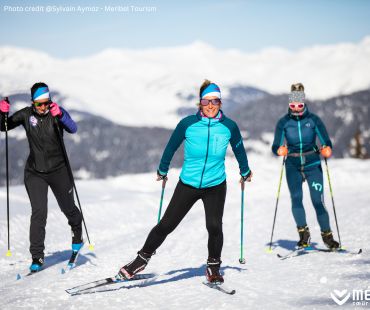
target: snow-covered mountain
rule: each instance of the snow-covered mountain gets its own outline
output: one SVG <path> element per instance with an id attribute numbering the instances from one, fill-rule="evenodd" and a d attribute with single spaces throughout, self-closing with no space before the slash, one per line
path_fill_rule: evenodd
<path id="1" fill-rule="evenodd" d="M 173 129 L 154 127 L 142 127 L 121 125 L 96 115 L 74 110 L 69 110 L 78 125 L 78 133 L 74 135 L 66 134 L 65 139 L 72 167 L 77 178 L 102 178 L 129 173 L 155 172 L 166 144 Z M 340 96 L 321 101 L 307 102 L 310 110 L 320 116 L 325 123 L 334 145 L 334 157 L 343 157 L 370 158 L 370 90 L 364 90 L 353 94 Z M 287 95 L 273 95 L 257 89 L 249 87 L 236 86 L 229 89 L 231 98 L 227 101 L 231 105 L 225 104 L 225 113 L 237 122 L 246 140 L 245 145 L 249 153 L 254 152 L 260 154 L 272 156 L 271 147 L 275 126 L 279 118 L 287 112 Z M 9 132 L 10 174 L 10 184 L 18 184 L 23 182 L 23 169 L 29 152 L 25 132 L 21 126 Z M 5 184 L 5 154 L 4 139 L 0 139 L 0 185 Z M 25 106 L 29 96 L 28 94 L 17 94 L 9 98 L 15 103 L 11 108 L 15 111 Z M 178 115 L 189 115 L 196 112 L 195 105 L 177 109 Z M 179 167 L 182 162 L 182 152 L 180 147 L 171 164 L 172 167 Z M 180 93 L 177 95 L 190 103 L 193 98 Z M 54 94 L 63 106 L 65 99 L 58 93 Z"/>
<path id="2" fill-rule="evenodd" d="M 117 123 L 134 126 L 148 126 L 173 127 L 179 119 L 178 109 L 194 105 L 186 99 L 188 95 L 196 96 L 200 85 L 204 78 L 209 78 L 219 83 L 227 99 L 230 88 L 238 85 L 255 87 L 276 94 L 288 92 L 290 83 L 300 81 L 306 85 L 308 100 L 326 99 L 331 97 L 369 88 L 370 84 L 370 37 L 365 37 L 361 42 L 307 47 L 294 52 L 280 48 L 268 48 L 256 53 L 248 53 L 233 49 L 220 50 L 201 42 L 196 42 L 187 46 L 139 50 L 129 49 L 107 49 L 98 54 L 84 58 L 56 59 L 44 53 L 28 49 L 5 46 L 0 47 L 0 94 L 5 95 L 26 92 L 35 81 L 44 81 L 48 83 L 52 91 L 57 91 L 65 97 L 66 107 L 86 111 L 103 116 Z"/>

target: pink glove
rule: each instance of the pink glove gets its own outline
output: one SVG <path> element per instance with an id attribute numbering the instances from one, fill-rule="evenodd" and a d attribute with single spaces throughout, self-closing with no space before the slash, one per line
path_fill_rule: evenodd
<path id="1" fill-rule="evenodd" d="M 1 100 L 0 103 L 0 111 L 4 113 L 8 113 L 10 108 L 10 104 L 6 101 L 5 100 Z"/>
<path id="2" fill-rule="evenodd" d="M 53 102 L 53 103 L 50 104 L 50 113 L 51 113 L 53 117 L 62 116 L 62 112 L 58 104 Z"/>

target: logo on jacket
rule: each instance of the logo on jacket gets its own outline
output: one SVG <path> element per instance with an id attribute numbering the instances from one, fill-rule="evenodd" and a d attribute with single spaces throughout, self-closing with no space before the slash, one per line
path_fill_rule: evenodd
<path id="1" fill-rule="evenodd" d="M 38 121 L 36 117 L 32 115 L 31 117 L 30 115 L 29 121 L 30 125 L 34 127 L 38 124 Z"/>
<path id="2" fill-rule="evenodd" d="M 307 127 L 311 127 L 311 125 L 308 121 L 308 124 L 307 122 L 305 126 Z"/>
<path id="3" fill-rule="evenodd" d="M 312 187 L 314 187 L 316 191 L 320 191 L 321 193 L 322 189 L 322 185 L 319 183 L 312 182 Z"/>

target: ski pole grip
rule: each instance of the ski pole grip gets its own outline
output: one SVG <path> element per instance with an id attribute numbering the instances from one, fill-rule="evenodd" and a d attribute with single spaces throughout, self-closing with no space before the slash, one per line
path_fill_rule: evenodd
<path id="1" fill-rule="evenodd" d="M 241 190 L 244 191 L 245 187 L 245 183 L 244 179 L 241 183 Z"/>

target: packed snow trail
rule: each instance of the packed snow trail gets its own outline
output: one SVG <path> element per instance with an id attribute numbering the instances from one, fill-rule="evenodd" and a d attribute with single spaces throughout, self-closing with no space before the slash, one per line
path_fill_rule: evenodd
<path id="1" fill-rule="evenodd" d="M 121 266 L 134 258 L 152 227 L 156 224 L 162 183 L 155 181 L 155 173 L 125 176 L 103 180 L 78 181 L 77 185 L 90 237 L 95 245 L 95 252 L 90 252 L 87 245 L 83 248 L 76 267 L 66 274 L 59 273 L 70 257 L 71 237 L 67 220 L 59 209 L 53 196 L 49 195 L 49 210 L 46 236 L 45 269 L 41 272 L 21 280 L 16 280 L 17 273 L 27 272 L 30 262 L 28 234 L 29 230 L 30 204 L 23 186 L 10 187 L 11 227 L 11 243 L 12 257 L 6 257 L 6 188 L 0 189 L 0 266 L 0 309 L 130 309 L 179 309 L 331 309 L 336 305 L 329 294 L 335 290 L 368 289 L 370 277 L 369 269 L 370 263 L 369 187 L 370 162 L 350 159 L 329 160 L 333 190 L 342 242 L 349 250 L 363 248 L 362 255 L 343 255 L 336 253 L 317 253 L 284 260 L 277 259 L 276 253 L 286 254 L 294 248 L 298 236 L 290 209 L 290 199 L 284 175 L 279 205 L 272 253 L 266 253 L 270 236 L 281 161 L 267 156 L 250 155 L 249 159 L 254 175 L 252 183 L 246 185 L 245 191 L 244 254 L 247 263 L 243 266 L 238 262 L 240 250 L 240 188 L 237 164 L 234 158 L 227 158 L 228 190 L 224 216 L 224 242 L 222 260 L 222 270 L 225 276 L 225 285 L 236 290 L 236 295 L 227 295 L 203 285 L 207 250 L 207 236 L 203 206 L 198 202 L 175 231 L 170 235 L 152 258 L 144 273 L 156 273 L 155 277 L 139 284 L 122 283 L 118 289 L 86 295 L 71 296 L 64 290 L 83 284 L 115 275 Z M 308 193 L 307 184 L 304 184 L 304 202 L 313 245 L 324 248 L 319 229 Z M 169 175 L 163 205 L 165 210 L 178 179 L 179 170 L 172 169 Z M 336 228 L 327 183 L 325 179 L 326 205 L 329 211 L 332 229 L 336 237 Z M 349 300 L 343 308 L 355 308 Z"/>

